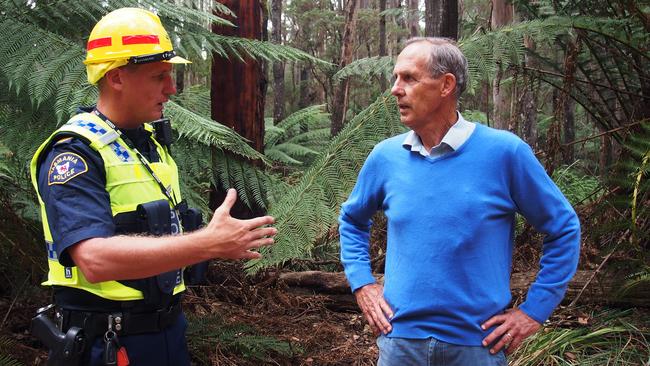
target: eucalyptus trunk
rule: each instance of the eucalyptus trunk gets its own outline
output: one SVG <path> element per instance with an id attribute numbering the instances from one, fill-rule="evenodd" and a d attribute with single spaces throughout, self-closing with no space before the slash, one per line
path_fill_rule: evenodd
<path id="1" fill-rule="evenodd" d="M 537 146 L 537 140 L 538 136 L 537 121 L 538 115 L 537 111 L 538 105 L 537 101 L 539 88 L 539 81 L 528 73 L 524 73 L 524 85 L 522 99 L 522 113 L 520 117 L 523 120 L 522 133 L 523 138 L 534 150 Z M 525 63 L 528 68 L 534 69 L 538 68 L 538 63 L 536 58 L 527 53 L 525 57 Z M 536 45 L 532 38 L 525 36 L 524 41 L 525 47 L 533 53 L 536 49 Z"/>
<path id="2" fill-rule="evenodd" d="M 409 31 L 410 37 L 417 37 L 419 34 L 419 11 L 418 7 L 419 1 L 417 0 L 406 0 L 407 10 L 407 24 Z"/>
<path id="3" fill-rule="evenodd" d="M 386 47 L 386 17 L 382 12 L 386 10 L 386 0 L 379 0 L 379 10 L 380 14 L 379 23 L 379 56 L 387 56 Z M 387 88 L 387 83 L 386 78 L 382 75 L 380 75 L 379 80 L 381 92 L 384 92 Z"/>
<path id="4" fill-rule="evenodd" d="M 264 102 L 267 80 L 263 65 L 248 56 L 242 61 L 235 57 L 226 58 L 214 52 L 212 64 L 211 91 L 211 118 L 231 128 L 249 141 L 250 145 L 258 151 L 263 152 L 264 146 Z M 238 17 L 225 17 L 233 23 L 236 27 L 231 27 L 212 25 L 212 31 L 217 34 L 254 39 L 263 39 L 263 31 L 265 27 L 262 6 L 259 0 L 220 0 L 220 2 L 232 10 Z M 233 216 L 242 218 L 257 216 L 263 211 L 257 207 L 246 208 L 239 199 L 232 211 Z M 213 209 L 219 206 L 224 199 L 227 187 L 211 187 L 209 206 Z M 218 154 L 213 152 L 213 166 L 222 163 L 214 160 Z"/>
<path id="5" fill-rule="evenodd" d="M 425 36 L 430 37 L 445 37 L 453 39 L 458 39 L 458 22 L 459 18 L 458 9 L 458 0 L 425 0 Z"/>
<path id="6" fill-rule="evenodd" d="M 273 117 L 274 123 L 277 123 L 283 119 L 284 119 L 285 109 L 285 87 L 284 78 L 285 66 L 283 62 L 275 62 L 273 65 L 273 75 L 274 79 L 273 83 L 274 97 L 274 104 Z M 281 20 L 282 10 L 282 4 L 283 0 L 272 0 L 271 11 L 272 33 L 271 37 L 274 44 L 282 44 L 282 24 Z"/>
<path id="7" fill-rule="evenodd" d="M 346 21 L 342 41 L 341 59 L 339 65 L 340 70 L 352 62 L 354 45 L 356 17 L 356 12 L 358 5 L 358 0 L 347 0 L 345 8 Z M 346 80 L 341 81 L 335 90 L 332 107 L 332 114 L 331 135 L 334 136 L 343 128 L 348 101 L 349 85 L 349 78 L 344 79 Z"/>
<path id="8" fill-rule="evenodd" d="M 493 81 L 492 90 L 493 114 L 494 127 L 500 129 L 511 130 L 513 126 L 509 126 L 509 120 L 508 116 L 510 108 L 509 103 L 508 89 L 501 85 L 501 80 L 505 79 L 508 75 L 507 70 L 500 69 Z M 495 29 L 511 23 L 513 18 L 513 6 L 506 0 L 492 0 L 491 29 Z"/>

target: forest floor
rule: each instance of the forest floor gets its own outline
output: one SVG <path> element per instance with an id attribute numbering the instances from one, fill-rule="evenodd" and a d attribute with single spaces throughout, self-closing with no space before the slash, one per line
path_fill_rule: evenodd
<path id="1" fill-rule="evenodd" d="M 210 271 L 219 274 L 210 279 L 210 285 L 193 287 L 187 291 L 184 300 L 184 309 L 189 321 L 188 336 L 190 349 L 196 365 L 258 365 L 262 364 L 279 365 L 374 365 L 377 355 L 374 338 L 360 313 L 329 310 L 329 297 L 317 295 L 296 295 L 282 288 L 253 282 L 244 275 L 239 264 L 221 262 Z M 0 298 L 0 314 L 6 315 L 0 333 L 0 365 L 2 353 L 7 354 L 25 365 L 46 365 L 46 353 L 44 347 L 28 333 L 29 321 L 37 308 L 49 303 L 49 291 L 32 288 L 29 294 L 23 293 L 17 300 Z M 11 339 L 11 345 L 3 344 L 3 339 Z"/>
<path id="2" fill-rule="evenodd" d="M 189 288 L 183 304 L 189 321 L 188 341 L 194 364 L 219 366 L 226 365 L 375 365 L 377 357 L 375 339 L 362 316 L 354 305 L 352 296 L 344 295 L 337 298 L 331 296 L 296 292 L 277 283 L 270 273 L 248 278 L 244 274 L 241 263 L 217 262 L 211 264 L 209 285 Z M 0 365 L 5 354 L 25 365 L 46 365 L 46 353 L 42 345 L 28 334 L 29 321 L 37 308 L 49 303 L 49 291 L 28 283 L 15 298 L 0 297 L 0 315 L 3 319 L 0 329 Z M 569 328 L 588 326 L 590 313 L 601 306 L 591 306 L 558 310 L 551 320 L 551 325 Z M 536 267 L 538 258 L 525 248 L 515 253 L 514 272 Z M 645 328 L 650 318 L 650 309 L 635 309 L 633 315 Z M 581 268 L 594 268 L 597 263 L 583 257 Z M 514 302 L 518 304 L 524 293 L 514 293 Z M 348 303 L 341 305 L 342 297 Z"/>

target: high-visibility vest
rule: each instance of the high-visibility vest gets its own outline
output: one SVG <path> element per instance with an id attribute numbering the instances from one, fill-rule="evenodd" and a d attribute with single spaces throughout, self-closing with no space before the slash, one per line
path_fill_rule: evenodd
<path id="1" fill-rule="evenodd" d="M 38 191 L 38 165 L 40 155 L 53 143 L 65 136 L 74 136 L 86 140 L 91 148 L 98 152 L 104 163 L 106 179 L 106 189 L 109 194 L 112 215 L 135 211 L 138 205 L 167 198 L 151 174 L 137 157 L 135 151 L 128 146 L 115 130 L 94 113 L 82 113 L 73 117 L 56 131 L 39 147 L 31 161 L 31 179 L 37 193 L 40 205 L 43 228 L 48 255 L 49 274 L 43 285 L 66 286 L 84 290 L 106 299 L 119 301 L 138 300 L 145 298 L 140 290 L 125 285 L 117 281 L 108 281 L 91 284 L 77 267 L 64 267 L 59 263 L 49 226 L 44 203 Z M 164 149 L 152 136 L 152 140 L 155 144 L 161 161 L 148 164 L 177 202 L 181 201 L 177 166 L 165 147 Z M 172 293 L 176 294 L 185 290 L 181 272 Z M 144 128 L 149 131 L 154 130 L 151 125 L 145 123 Z M 174 207 L 170 208 L 174 213 Z"/>

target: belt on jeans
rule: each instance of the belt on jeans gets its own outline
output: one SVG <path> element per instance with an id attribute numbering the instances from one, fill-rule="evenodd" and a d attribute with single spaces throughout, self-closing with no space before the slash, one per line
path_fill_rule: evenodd
<path id="1" fill-rule="evenodd" d="M 109 316 L 112 320 L 111 329 L 121 336 L 159 332 L 171 326 L 175 323 L 182 311 L 180 302 L 167 308 L 145 313 L 136 313 L 128 311 L 104 312 L 88 312 L 76 310 L 71 310 L 61 309 L 64 329 L 68 329 L 73 326 L 80 327 L 88 334 L 102 334 L 108 330 L 108 326 Z"/>

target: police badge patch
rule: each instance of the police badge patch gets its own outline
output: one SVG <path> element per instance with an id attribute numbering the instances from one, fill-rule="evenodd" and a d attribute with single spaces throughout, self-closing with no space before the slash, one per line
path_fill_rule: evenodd
<path id="1" fill-rule="evenodd" d="M 88 171 L 87 165 L 84 159 L 80 156 L 74 153 L 61 153 L 54 158 L 49 169 L 48 178 L 48 185 L 59 184 L 64 184 L 73 178 Z"/>

